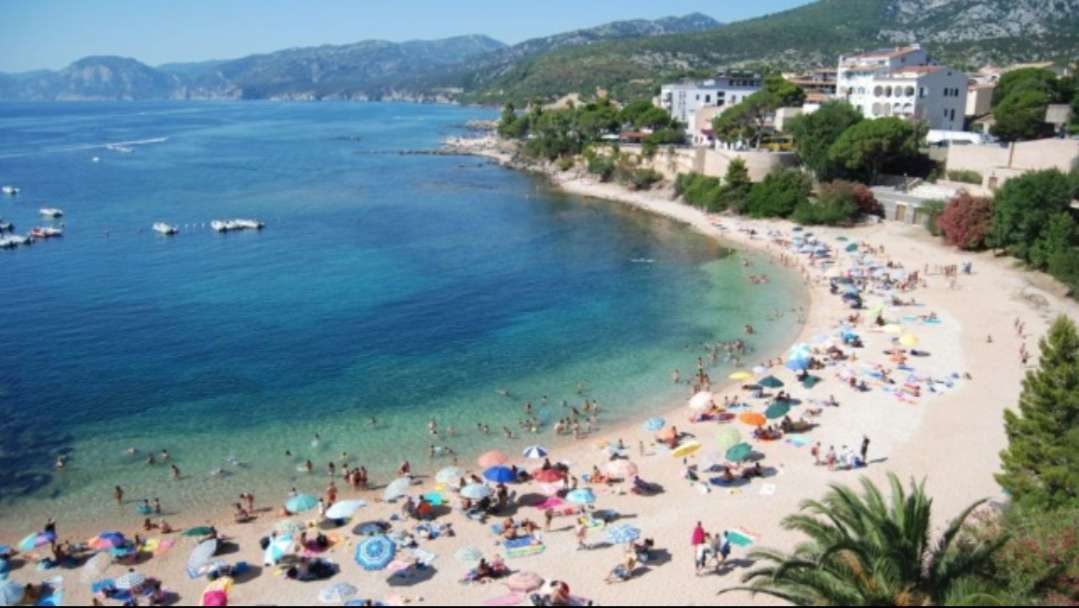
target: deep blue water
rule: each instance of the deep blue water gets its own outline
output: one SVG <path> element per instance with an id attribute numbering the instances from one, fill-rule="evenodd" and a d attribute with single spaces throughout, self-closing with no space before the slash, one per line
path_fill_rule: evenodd
<path id="1" fill-rule="evenodd" d="M 754 344 L 761 350 L 778 347 L 794 333 L 794 317 L 768 326 L 765 315 L 800 296 L 796 284 L 777 270 L 771 286 L 749 286 L 736 254 L 671 222 L 612 204 L 553 193 L 541 181 L 473 158 L 398 153 L 436 147 L 442 138 L 461 134 L 464 121 L 493 116 L 486 110 L 421 105 L 242 103 L 124 103 L 0 104 L 0 183 L 21 186 L 21 196 L 0 198 L 0 215 L 24 232 L 42 223 L 36 211 L 45 205 L 64 209 L 65 237 L 14 251 L 0 251 L 0 500 L 9 519 L 52 500 L 51 507 L 90 512 L 107 502 L 111 486 L 123 483 L 131 496 L 156 495 L 182 509 L 235 491 L 235 482 L 273 493 L 297 482 L 296 461 L 311 457 L 321 464 L 345 450 L 374 470 L 426 454 L 425 422 L 432 417 L 461 431 L 449 444 L 462 453 L 501 441 L 475 433 L 476 421 L 516 428 L 523 401 L 549 396 L 545 417 L 558 417 L 563 399 L 578 403 L 577 382 L 605 406 L 604 425 L 678 397 L 687 389 L 669 385 L 670 369 L 690 370 L 704 343 L 736 338 L 747 321 L 765 329 Z M 123 455 L 128 446 L 144 450 L 168 448 L 188 479 L 172 484 L 165 469 Z M 264 232 L 218 235 L 204 225 L 214 218 L 255 217 L 268 223 Z M 155 220 L 179 224 L 182 233 L 169 239 L 149 231 Z M 69 469 L 57 474 L 50 467 L 59 453 L 70 454 Z M 516 450 L 526 443 L 554 441 L 547 430 L 543 437 L 501 443 Z M 161 139 L 116 152 L 103 144 Z M 210 480 L 209 471 L 224 466 L 232 477 Z M 223 464 L 230 454 L 250 465 L 242 469 Z M 374 431 L 365 422 L 373 415 L 381 421 Z"/>

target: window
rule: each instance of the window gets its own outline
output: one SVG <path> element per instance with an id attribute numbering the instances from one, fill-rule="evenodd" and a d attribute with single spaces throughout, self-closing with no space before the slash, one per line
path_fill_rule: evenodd
<path id="1" fill-rule="evenodd" d="M 920 87 L 919 90 L 919 96 L 920 98 L 924 98 L 926 97 L 928 92 L 926 87 Z"/>
<path id="2" fill-rule="evenodd" d="M 904 92 L 906 97 L 913 97 L 915 93 L 914 87 L 910 86 L 907 86 Z"/>
<path id="3" fill-rule="evenodd" d="M 877 116 L 881 115 L 881 104 L 879 103 L 874 103 L 872 106 L 872 114 L 873 116 Z"/>
<path id="4" fill-rule="evenodd" d="M 882 87 L 878 85 L 874 89 L 874 96 L 878 96 L 877 97 L 881 96 L 883 91 Z"/>

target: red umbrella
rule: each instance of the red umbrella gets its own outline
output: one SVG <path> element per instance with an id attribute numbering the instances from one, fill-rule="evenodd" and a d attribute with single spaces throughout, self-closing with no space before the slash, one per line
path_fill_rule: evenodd
<path id="1" fill-rule="evenodd" d="M 479 467 L 488 468 L 507 464 L 509 462 L 509 458 L 504 454 L 496 450 L 492 450 L 480 456 L 478 460 Z"/>
<path id="2" fill-rule="evenodd" d="M 554 469 L 541 470 L 533 471 L 532 476 L 533 480 L 543 483 L 553 483 L 564 479 L 565 475 L 561 471 Z"/>

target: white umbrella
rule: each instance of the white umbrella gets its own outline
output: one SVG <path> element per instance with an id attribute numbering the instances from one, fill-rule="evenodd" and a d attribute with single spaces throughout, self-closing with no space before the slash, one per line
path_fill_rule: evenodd
<path id="1" fill-rule="evenodd" d="M 188 574 L 193 578 L 197 578 L 203 575 L 202 569 L 210 563 L 218 547 L 218 541 L 215 539 L 210 539 L 202 542 L 193 550 L 189 557 L 187 568 Z"/>
<path id="2" fill-rule="evenodd" d="M 359 509 L 368 506 L 364 500 L 349 500 L 336 502 L 326 511 L 326 518 L 334 520 L 347 519 L 352 517 L 355 512 Z"/>
<path id="3" fill-rule="evenodd" d="M 455 559 L 460 562 L 467 565 L 478 563 L 479 561 L 483 559 L 483 554 L 479 549 L 469 546 L 458 550 L 455 554 Z"/>
<path id="4" fill-rule="evenodd" d="M 294 541 L 292 535 L 283 535 L 275 538 L 270 542 L 264 552 L 264 556 L 263 563 L 268 566 L 276 565 L 284 556 L 292 553 L 294 548 Z"/>
<path id="5" fill-rule="evenodd" d="M 465 473 L 463 469 L 451 466 L 442 469 L 436 474 L 435 478 L 438 483 L 449 485 L 458 483 Z"/>
<path id="6" fill-rule="evenodd" d="M 383 497 L 386 501 L 391 502 L 407 494 L 413 481 L 407 477 L 402 477 L 393 481 L 385 488 Z"/>
<path id="7" fill-rule="evenodd" d="M 484 485 L 480 484 L 470 484 L 461 489 L 460 495 L 465 498 L 471 500 L 481 500 L 492 495 L 491 489 Z"/>
<path id="8" fill-rule="evenodd" d="M 141 573 L 134 571 L 127 573 L 116 579 L 115 584 L 116 588 L 122 590 L 132 590 L 146 583 L 147 577 Z"/>
<path id="9" fill-rule="evenodd" d="M 694 395 L 689 402 L 689 407 L 694 410 L 700 411 L 712 407 L 714 400 L 714 396 L 711 392 L 701 391 Z"/>
<path id="10" fill-rule="evenodd" d="M 81 581 L 88 584 L 100 579 L 103 574 L 112 562 L 112 559 L 108 552 L 102 552 L 95 555 L 86 562 L 82 567 L 80 577 Z"/>
<path id="11" fill-rule="evenodd" d="M 358 589 L 351 585 L 344 583 L 338 583 L 323 589 L 319 592 L 319 600 L 324 603 L 331 604 L 342 604 L 350 600 L 358 593 Z"/>
<path id="12" fill-rule="evenodd" d="M 523 452 L 523 457 L 528 459 L 537 460 L 542 460 L 548 456 L 548 451 L 544 448 L 537 445 L 526 448 Z"/>

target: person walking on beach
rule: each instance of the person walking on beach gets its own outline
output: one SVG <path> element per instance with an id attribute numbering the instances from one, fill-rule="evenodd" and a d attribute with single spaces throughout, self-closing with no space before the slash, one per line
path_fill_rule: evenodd
<path id="1" fill-rule="evenodd" d="M 706 567 L 710 552 L 712 538 L 710 534 L 705 531 L 703 542 L 695 546 L 695 572 L 696 576 L 700 576 L 702 571 Z"/>
<path id="2" fill-rule="evenodd" d="M 870 442 L 869 438 L 867 436 L 863 436 L 860 451 L 861 461 L 863 466 L 867 466 L 868 462 L 867 457 L 868 450 Z"/>
<path id="3" fill-rule="evenodd" d="M 588 529 L 583 517 L 579 517 L 575 529 L 575 534 L 577 541 L 577 550 L 589 549 L 586 541 Z"/>
<path id="4" fill-rule="evenodd" d="M 118 484 L 114 489 L 114 495 L 113 493 L 114 498 L 119 506 L 123 505 L 124 490 Z"/>

